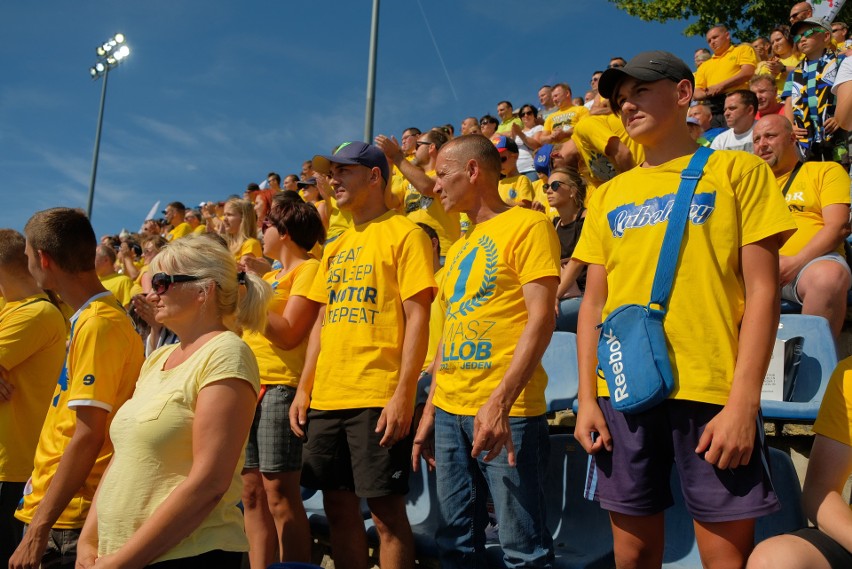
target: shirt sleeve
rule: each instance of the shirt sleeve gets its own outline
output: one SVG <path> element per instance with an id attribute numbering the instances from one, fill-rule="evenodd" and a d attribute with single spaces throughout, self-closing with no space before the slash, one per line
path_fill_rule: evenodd
<path id="1" fill-rule="evenodd" d="M 54 329 L 45 322 L 52 315 L 44 313 L 45 309 L 41 304 L 48 304 L 47 310 L 53 309 L 58 314 L 54 315 L 61 321 L 61 316 L 56 308 L 45 300 L 37 300 L 29 305 L 16 308 L 4 317 L 0 326 L 0 367 L 9 370 L 15 367 L 57 340 L 54 330 L 59 330 L 63 335 L 65 331 L 64 326 Z"/>
<path id="2" fill-rule="evenodd" d="M 820 407 L 813 429 L 815 433 L 852 447 L 852 358 L 848 358 L 840 362 L 832 374 Z"/>
<path id="3" fill-rule="evenodd" d="M 519 240 L 518 247 L 514 248 L 515 265 L 521 285 L 543 278 L 553 276 L 558 277 L 560 272 L 560 244 L 553 225 L 544 216 L 538 216 L 542 218 L 533 223 L 524 237 Z"/>
<path id="4" fill-rule="evenodd" d="M 751 162 L 740 179 L 735 182 L 734 192 L 737 199 L 741 223 L 740 247 L 757 242 L 772 235 L 786 234 L 784 240 L 795 230 L 796 226 L 770 168 L 764 161 L 754 156 L 747 156 Z"/>
<path id="5" fill-rule="evenodd" d="M 738 47 L 737 60 L 737 64 L 741 66 L 746 65 L 751 65 L 756 67 L 758 63 L 757 55 L 751 45 L 742 44 Z"/>
<path id="6" fill-rule="evenodd" d="M 852 80 L 852 58 L 845 58 L 840 64 L 834 83 L 831 89 L 832 94 L 836 94 L 838 86 L 851 80 Z"/>
<path id="7" fill-rule="evenodd" d="M 255 392 L 259 391 L 260 385 L 259 371 L 256 358 L 254 354 L 245 342 L 236 336 L 226 332 L 229 336 L 222 341 L 215 349 L 211 350 L 199 373 L 196 381 L 198 390 L 214 382 L 232 378 L 244 380 L 251 384 Z"/>
<path id="8" fill-rule="evenodd" d="M 122 387 L 121 383 L 124 379 L 125 355 L 131 352 L 131 346 L 127 344 L 128 335 L 114 333 L 115 320 L 97 315 L 88 318 L 75 329 L 69 351 L 68 406 L 93 406 L 112 411 Z"/>
<path id="9" fill-rule="evenodd" d="M 400 298 L 405 301 L 425 289 L 431 289 L 432 293 L 430 300 L 434 297 L 436 286 L 434 279 L 434 273 L 431 244 L 425 232 L 417 228 L 410 231 L 404 236 L 397 266 L 397 277 L 399 285 Z"/>
<path id="10" fill-rule="evenodd" d="M 850 178 L 845 169 L 839 164 L 831 162 L 822 163 L 827 165 L 823 173 L 822 183 L 820 185 L 820 203 L 822 207 L 835 204 L 850 204 Z"/>
<path id="11" fill-rule="evenodd" d="M 298 272 L 294 279 L 290 292 L 290 296 L 298 296 L 309 297 L 310 292 L 319 268 L 319 262 L 315 260 L 308 260 L 299 267 Z"/>
<path id="12" fill-rule="evenodd" d="M 601 212 L 602 207 L 601 200 L 606 185 L 603 185 L 594 192 L 589 203 L 587 213 L 580 236 L 578 243 L 572 255 L 573 258 L 585 263 L 601 265 L 605 265 L 605 259 L 604 259 L 601 228 L 599 224 L 602 217 Z"/>
<path id="13" fill-rule="evenodd" d="M 518 201 L 526 200 L 532 203 L 535 199 L 535 196 L 531 182 L 526 176 L 522 175 L 518 178 L 517 188 L 518 190 Z"/>
<path id="14" fill-rule="evenodd" d="M 705 63 L 701 63 L 694 74 L 695 86 L 696 89 L 707 89 L 707 81 L 705 73 L 703 68 Z"/>

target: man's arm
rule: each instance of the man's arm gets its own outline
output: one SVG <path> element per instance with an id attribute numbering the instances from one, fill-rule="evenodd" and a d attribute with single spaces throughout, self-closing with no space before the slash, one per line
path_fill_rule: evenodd
<path id="1" fill-rule="evenodd" d="M 707 424 L 696 449 L 696 453 L 705 453 L 705 460 L 720 469 L 735 468 L 749 463 L 754 445 L 757 413 L 760 407 L 761 389 L 773 347 L 779 319 L 778 253 L 779 241 L 778 236 L 770 236 L 758 242 L 741 247 L 741 263 L 745 292 L 745 306 L 740 330 L 738 347 L 730 394 L 726 406 Z"/>
<path id="2" fill-rule="evenodd" d="M 500 383 L 483 406 L 477 412 L 474 423 L 472 457 L 478 457 L 483 450 L 488 452 L 484 460 L 489 461 L 498 456 L 506 446 L 509 464 L 514 466 L 515 462 L 514 451 L 509 423 L 509 413 L 516 399 L 527 384 L 540 361 L 550 341 L 555 325 L 554 307 L 558 282 L 557 277 L 543 277 L 523 285 L 522 289 L 528 316 L 527 322 L 517 342 L 517 346 L 506 373 Z"/>
<path id="3" fill-rule="evenodd" d="M 435 180 L 429 177 L 422 168 L 405 159 L 401 149 L 394 139 L 380 135 L 375 138 L 376 145 L 382 150 L 390 161 L 395 164 L 412 186 L 420 193 L 428 197 L 434 196 L 434 192 Z"/>
<path id="4" fill-rule="evenodd" d="M 708 86 L 706 92 L 708 96 L 715 96 L 723 93 L 728 89 L 732 87 L 749 81 L 754 74 L 755 70 L 755 65 L 745 64 L 740 67 L 740 71 L 734 75 L 713 85 Z"/>
<path id="5" fill-rule="evenodd" d="M 612 450 L 612 441 L 602 412 L 597 402 L 597 346 L 600 332 L 597 327 L 602 321 L 602 314 L 608 295 L 608 289 L 606 269 L 601 265 L 589 264 L 587 273 L 585 290 L 578 317 L 577 331 L 578 371 L 578 414 L 575 429 L 575 438 L 589 454 L 595 454 L 603 448 Z"/>
<path id="6" fill-rule="evenodd" d="M 852 81 L 846 81 L 838 86 L 836 93 L 837 101 L 834 119 L 835 118 L 842 129 L 848 130 L 852 129 Z"/>
<path id="7" fill-rule="evenodd" d="M 307 412 L 310 405 L 312 389 L 314 382 L 317 362 L 320 349 L 321 332 L 325 311 L 325 305 L 321 304 L 319 309 L 310 334 L 306 350 L 305 361 L 295 396 L 290 408 L 289 419 L 291 430 L 299 437 L 305 437 L 304 428 L 307 422 Z"/>
<path id="8" fill-rule="evenodd" d="M 414 398 L 418 376 L 424 362 L 428 345 L 428 329 L 433 290 L 430 286 L 402 302 L 405 320 L 404 333 L 402 344 L 402 357 L 397 387 L 381 414 L 376 427 L 376 433 L 384 432 L 379 446 L 390 447 L 407 435 L 411 426 Z"/>
<path id="9" fill-rule="evenodd" d="M 611 161 L 619 173 L 627 171 L 631 169 L 636 165 L 632 154 L 627 146 L 616 136 L 612 136 L 608 141 L 605 149 L 605 154 Z"/>
<path id="10" fill-rule="evenodd" d="M 9 569 L 37 569 L 40 565 L 48 542 L 49 532 L 71 500 L 84 484 L 91 471 L 100 452 L 106 436 L 107 411 L 101 408 L 89 406 L 76 407 L 76 428 L 58 465 L 55 475 L 38 506 L 28 529 L 9 562 Z"/>
<path id="11" fill-rule="evenodd" d="M 795 256 L 780 256 L 780 281 L 782 286 L 792 281 L 807 263 L 818 257 L 836 250 L 843 242 L 850 233 L 849 220 L 850 206 L 846 204 L 833 204 L 825 206 L 822 210 L 824 225 Z"/>

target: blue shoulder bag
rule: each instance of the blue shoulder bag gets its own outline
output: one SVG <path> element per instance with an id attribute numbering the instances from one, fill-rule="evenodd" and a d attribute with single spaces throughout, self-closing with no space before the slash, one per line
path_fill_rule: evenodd
<path id="1" fill-rule="evenodd" d="M 650 302 L 646 305 L 632 304 L 623 305 L 613 310 L 599 327 L 601 331 L 597 349 L 599 365 L 608 386 L 612 408 L 623 413 L 638 413 L 648 410 L 665 400 L 674 388 L 674 380 L 663 325 L 692 198 L 712 150 L 700 146 L 681 175 L 681 180 L 667 226 L 653 283 Z"/>

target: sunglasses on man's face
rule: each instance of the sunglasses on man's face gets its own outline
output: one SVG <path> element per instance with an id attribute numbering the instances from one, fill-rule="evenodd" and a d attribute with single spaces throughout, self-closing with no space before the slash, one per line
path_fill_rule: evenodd
<path id="1" fill-rule="evenodd" d="M 794 37 L 794 43 L 798 44 L 801 40 L 807 38 L 811 37 L 816 34 L 824 32 L 818 28 L 811 28 Z"/>
<path id="2" fill-rule="evenodd" d="M 175 275 L 169 275 L 165 273 L 157 273 L 153 275 L 151 283 L 152 289 L 157 295 L 164 295 L 172 285 L 178 283 L 195 281 L 200 280 L 200 277 L 189 275 L 183 275 L 179 274 Z"/>

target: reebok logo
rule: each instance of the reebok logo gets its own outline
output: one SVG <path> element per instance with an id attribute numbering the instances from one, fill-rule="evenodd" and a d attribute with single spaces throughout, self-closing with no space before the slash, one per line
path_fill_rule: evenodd
<path id="1" fill-rule="evenodd" d="M 614 393 L 610 393 L 617 403 L 629 397 L 628 389 L 626 383 L 626 377 L 624 373 L 624 366 L 622 362 L 623 356 L 621 343 L 614 334 L 611 328 L 608 331 L 604 330 L 603 335 L 606 340 L 606 345 L 608 346 L 610 354 L 608 361 L 616 387 Z"/>

